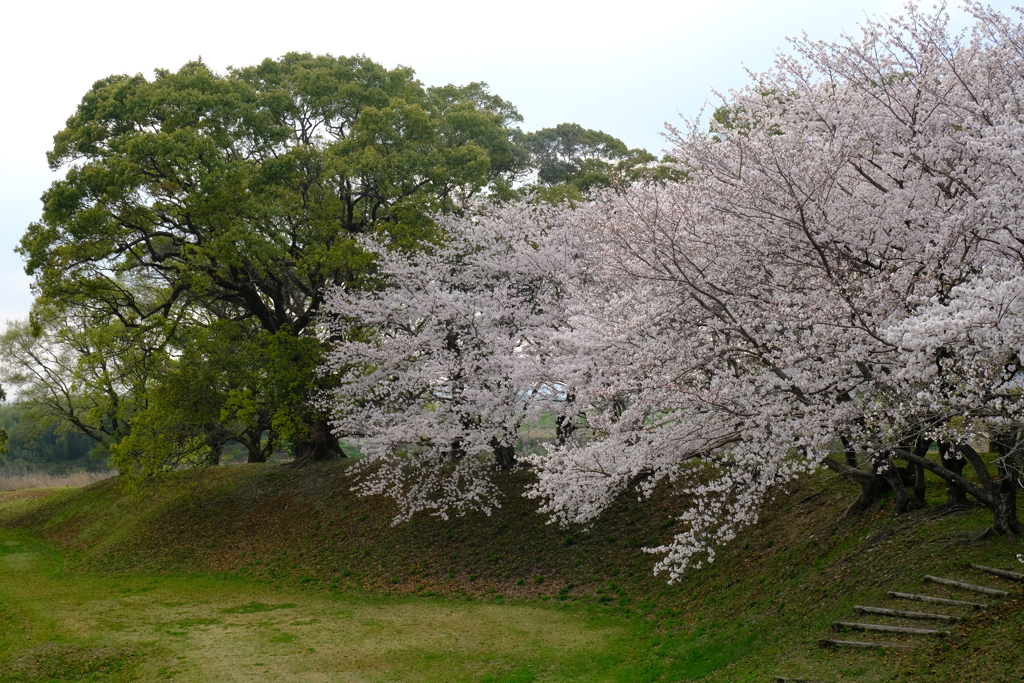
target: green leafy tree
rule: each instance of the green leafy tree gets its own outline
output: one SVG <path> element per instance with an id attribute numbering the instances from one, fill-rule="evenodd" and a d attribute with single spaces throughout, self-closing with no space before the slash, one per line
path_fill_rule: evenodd
<path id="1" fill-rule="evenodd" d="M 172 361 L 169 340 L 175 326 L 172 321 L 155 317 L 129 327 L 117 319 L 90 316 L 86 319 L 76 316 L 81 310 L 68 310 L 68 317 L 53 317 L 53 311 L 37 305 L 34 323 L 23 322 L 10 325 L 0 339 L 0 355 L 3 359 L 2 378 L 7 385 L 18 387 L 19 402 L 34 406 L 34 418 L 44 424 L 55 420 L 67 423 L 92 439 L 102 451 L 130 432 L 130 419 L 145 405 L 153 378 L 166 371 Z"/>
<path id="2" fill-rule="evenodd" d="M 635 181 L 650 175 L 656 167 L 657 157 L 641 148 L 629 149 L 624 142 L 601 131 L 586 129 L 576 123 L 564 123 L 556 126 L 525 134 L 521 143 L 530 155 L 530 164 L 536 171 L 542 199 L 556 201 L 562 198 L 581 200 L 589 190 Z"/>
<path id="3" fill-rule="evenodd" d="M 182 353 L 170 371 L 162 375 L 149 392 L 147 404 L 133 419 L 131 433 L 111 447 L 114 464 L 129 477 L 143 476 L 168 466 L 219 464 L 223 448 L 233 440 L 248 449 L 248 462 L 265 462 L 275 450 L 303 435 L 307 397 L 317 383 L 312 362 L 319 357 L 319 341 L 311 336 L 298 337 L 285 330 L 272 334 L 255 326 L 252 321 L 221 321 L 187 330 Z"/>
<path id="4" fill-rule="evenodd" d="M 321 416 L 309 404 L 322 345 L 316 322 L 327 284 L 362 287 L 372 262 L 353 238 L 372 231 L 403 247 L 434 236 L 433 214 L 464 209 L 483 194 L 507 195 L 523 171 L 526 155 L 516 143 L 518 112 L 480 83 L 424 89 L 409 68 L 387 69 L 363 57 L 339 58 L 295 53 L 220 75 L 196 61 L 175 72 L 158 71 L 154 79 L 123 75 L 97 81 L 55 140 L 48 162 L 67 173 L 45 193 L 42 220 L 29 226 L 20 247 L 36 289 L 34 344 L 46 339 L 56 356 L 71 355 L 59 379 L 43 376 L 39 390 L 84 432 L 113 445 L 123 458 L 159 443 L 160 433 L 174 433 L 182 453 L 166 453 L 165 464 L 214 452 L 223 436 L 246 440 L 252 451 L 287 438 L 303 463 L 342 454 Z M 140 334 L 155 352 L 134 365 L 146 379 L 87 383 L 84 378 L 135 348 Z M 243 326 L 249 339 L 240 345 L 228 322 Z M 186 399 L 189 407 L 167 412 Z"/>

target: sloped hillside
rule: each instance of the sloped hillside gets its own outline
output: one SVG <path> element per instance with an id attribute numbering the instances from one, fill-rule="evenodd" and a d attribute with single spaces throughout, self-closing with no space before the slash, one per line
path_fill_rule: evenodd
<path id="1" fill-rule="evenodd" d="M 354 495 L 346 461 L 295 471 L 271 465 L 236 466 L 176 474 L 172 480 L 136 499 L 122 493 L 113 479 L 86 488 L 0 493 L 0 525 L 27 531 L 66 552 L 65 570 L 107 573 L 228 573 L 294 589 L 424 594 L 497 601 L 528 600 L 648 619 L 657 656 L 678 662 L 679 676 L 717 681 L 763 681 L 779 676 L 820 681 L 1020 681 L 1024 675 L 1024 585 L 969 569 L 968 562 L 1024 572 L 1014 555 L 1024 549 L 1003 539 L 976 539 L 988 524 L 982 508 L 951 509 L 944 505 L 944 489 L 938 481 L 929 482 L 930 508 L 895 517 L 890 502 L 854 519 L 842 516 L 857 492 L 825 471 L 792 485 L 765 510 L 761 521 L 720 554 L 717 562 L 670 586 L 650 573 L 655 559 L 640 548 L 667 540 L 676 528 L 672 513 L 685 503 L 665 487 L 648 501 L 626 496 L 592 529 L 563 529 L 549 525 L 519 493 L 530 477 L 523 472 L 506 475 L 504 505 L 491 516 L 473 515 L 447 521 L 424 517 L 394 527 L 388 502 Z M 949 637 L 832 633 L 833 622 L 869 622 L 851 611 L 855 605 L 892 605 L 891 591 L 954 597 L 958 590 L 924 583 L 925 574 L 1005 589 L 1010 595 L 948 627 Z M 912 650 L 819 648 L 822 638 L 884 642 L 917 646 Z M 911 625 L 911 621 L 874 618 L 872 622 Z M 935 612 L 908 604 L 901 609 Z"/>

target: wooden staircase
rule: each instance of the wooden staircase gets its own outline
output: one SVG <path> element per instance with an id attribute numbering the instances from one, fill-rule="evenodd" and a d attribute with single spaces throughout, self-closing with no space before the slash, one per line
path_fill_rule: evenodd
<path id="1" fill-rule="evenodd" d="M 889 591 L 886 595 L 891 601 L 900 601 L 895 607 L 885 606 L 855 605 L 852 610 L 860 617 L 869 616 L 884 619 L 888 623 L 876 623 L 860 621 L 837 621 L 832 624 L 832 631 L 843 633 L 851 631 L 870 635 L 900 636 L 899 641 L 837 639 L 831 636 L 817 640 L 820 647 L 859 649 L 912 649 L 919 647 L 921 638 L 944 638 L 953 634 L 956 627 L 973 614 L 990 606 L 993 600 L 999 600 L 1009 595 L 1010 591 L 948 578 L 925 575 L 923 581 L 934 585 L 934 595 Z M 1024 574 L 970 563 L 967 568 L 1002 580 L 1024 583 Z M 943 612 L 915 611 L 901 608 L 904 602 L 917 602 L 932 605 Z M 775 683 L 817 683 L 808 679 L 773 676 Z M 939 622 L 944 628 L 921 628 L 921 621 Z M 975 595 L 985 595 L 986 602 L 964 599 Z"/>
<path id="2" fill-rule="evenodd" d="M 892 600 L 921 602 L 943 606 L 943 613 L 925 612 L 878 606 L 857 605 L 852 609 L 859 615 L 872 615 L 888 619 L 890 623 L 880 623 L 837 621 L 832 624 L 833 630 L 838 632 L 853 631 L 876 634 L 880 633 L 916 637 L 944 638 L 952 634 L 951 630 L 907 625 L 908 621 L 938 621 L 954 628 L 972 613 L 988 607 L 991 602 L 978 602 L 962 599 L 965 593 L 980 594 L 991 600 L 998 600 L 1009 595 L 1009 591 L 948 578 L 926 575 L 922 579 L 927 583 L 934 584 L 943 595 L 929 595 L 892 591 L 886 594 Z M 820 647 L 876 648 L 881 649 L 910 649 L 918 646 L 909 637 L 897 642 L 843 640 L 829 637 L 818 640 Z M 969 568 L 1006 580 L 1024 582 L 1024 574 L 970 563 Z"/>

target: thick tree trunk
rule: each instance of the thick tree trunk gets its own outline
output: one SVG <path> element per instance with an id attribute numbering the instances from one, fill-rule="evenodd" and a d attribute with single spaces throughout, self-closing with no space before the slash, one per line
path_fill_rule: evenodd
<path id="1" fill-rule="evenodd" d="M 288 465 L 293 468 L 300 468 L 316 463 L 334 459 L 347 457 L 339 445 L 338 440 L 333 434 L 326 419 L 316 419 L 307 424 L 306 436 L 296 440 L 295 447 L 295 459 Z"/>
<path id="2" fill-rule="evenodd" d="M 1015 461 L 1020 441 L 1018 431 L 1014 431 L 998 435 L 992 441 L 992 448 L 999 456 L 995 463 L 999 478 L 994 482 L 996 503 L 994 528 L 996 532 L 1007 535 L 1013 540 L 1019 535 L 1024 535 L 1024 528 L 1018 520 L 1017 513 L 1017 483 Z"/>
<path id="3" fill-rule="evenodd" d="M 1006 535 L 1014 542 L 1018 536 L 1024 536 L 1024 527 L 1018 519 L 1017 508 L 1016 491 L 1008 486 L 1004 488 L 1000 485 L 1000 489 L 994 497 L 992 508 L 993 516 L 993 530 L 997 533 Z"/>
<path id="4" fill-rule="evenodd" d="M 881 498 L 887 488 L 881 477 L 874 473 L 865 471 L 840 462 L 830 457 L 826 457 L 823 462 L 830 470 L 861 486 L 861 492 L 859 498 L 848 508 L 844 515 L 861 512 L 869 508 Z"/>
<path id="5" fill-rule="evenodd" d="M 914 502 L 908 493 L 900 473 L 893 463 L 891 459 L 887 457 L 883 462 L 879 463 L 878 467 L 881 471 L 880 473 L 894 493 L 896 498 L 896 514 L 902 514 L 915 509 Z"/>
<path id="6" fill-rule="evenodd" d="M 501 442 L 495 436 L 490 443 L 494 453 L 495 461 L 499 468 L 503 470 L 510 470 L 515 466 L 516 462 L 515 449 L 514 445 L 508 445 Z"/>
<path id="7" fill-rule="evenodd" d="M 235 439 L 247 449 L 247 463 L 261 463 L 266 462 L 273 453 L 278 443 L 273 431 L 267 426 L 253 428 Z M 265 432 L 267 436 L 265 442 L 263 437 Z"/>
<path id="8" fill-rule="evenodd" d="M 263 463 L 268 460 L 272 449 L 269 447 L 255 447 L 249 444 L 244 444 L 247 449 L 247 458 L 246 462 L 251 464 L 256 463 Z"/>

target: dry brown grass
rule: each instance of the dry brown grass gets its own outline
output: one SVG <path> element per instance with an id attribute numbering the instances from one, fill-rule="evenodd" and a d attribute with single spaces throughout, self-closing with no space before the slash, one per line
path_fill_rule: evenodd
<path id="1" fill-rule="evenodd" d="M 82 487 L 112 476 L 116 475 L 116 471 L 94 472 L 79 471 L 63 474 L 54 474 L 32 470 L 24 467 L 9 466 L 0 468 L 0 491 L 11 491 L 29 489 L 67 487 Z"/>

